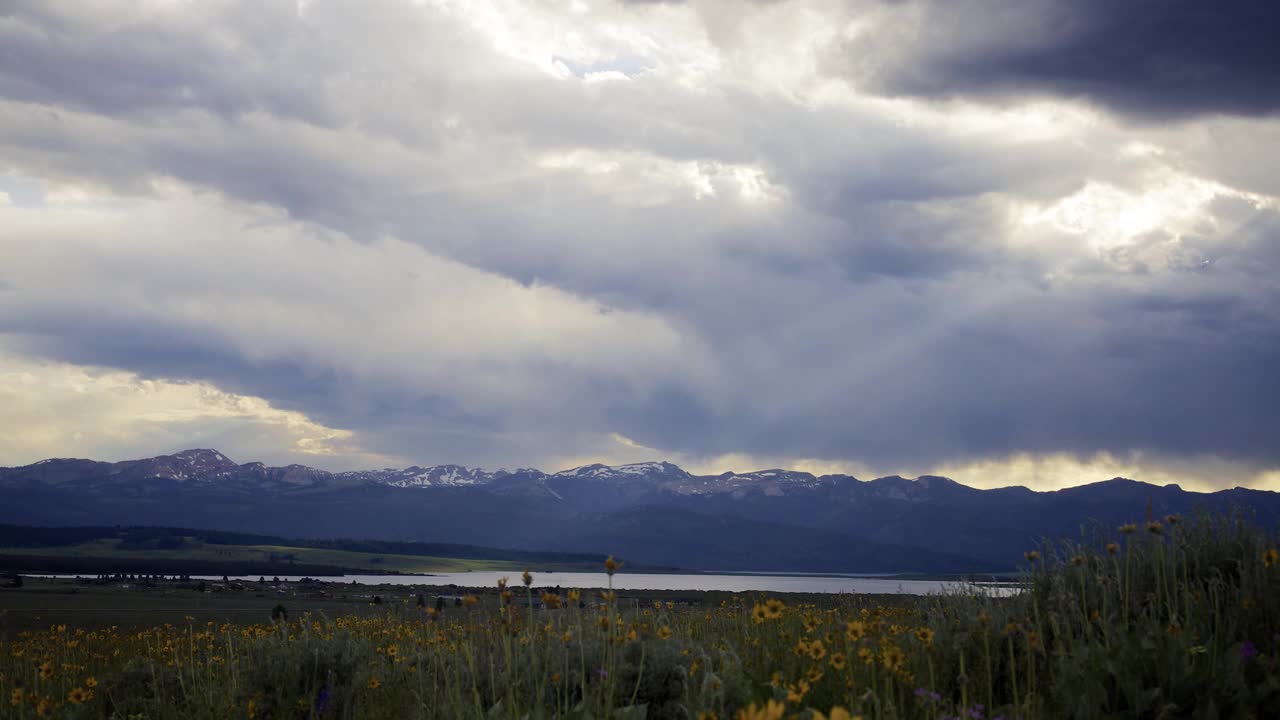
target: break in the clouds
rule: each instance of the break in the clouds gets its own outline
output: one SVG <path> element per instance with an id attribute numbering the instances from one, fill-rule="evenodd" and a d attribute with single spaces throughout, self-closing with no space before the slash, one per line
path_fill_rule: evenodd
<path id="1" fill-rule="evenodd" d="M 1189 3 L 800 2 L 730 3 L 229 1 L 10 2 L 0 4 L 0 363 L 0 391 L 24 411 L 2 413 L 4 465 L 52 454 L 118 457 L 213 443 L 236 459 L 283 458 L 328 467 L 407 461 L 557 468 L 580 462 L 668 458 L 705 472 L 763 464 L 871 473 L 948 471 L 965 482 L 1059 486 L 1117 472 L 1202 485 L 1271 483 L 1280 464 L 1280 280 L 1280 187 L 1273 52 L 1262 41 L 1264 5 L 1232 12 Z"/>

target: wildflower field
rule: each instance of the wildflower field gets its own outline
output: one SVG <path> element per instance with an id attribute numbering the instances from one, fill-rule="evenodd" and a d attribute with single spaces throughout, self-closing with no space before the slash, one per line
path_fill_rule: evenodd
<path id="1" fill-rule="evenodd" d="M 1021 591 L 1008 598 L 970 592 L 879 602 L 877 598 L 845 595 L 814 601 L 740 595 L 706 608 L 624 598 L 607 591 L 542 592 L 529 574 L 465 597 L 462 606 L 439 611 L 411 603 L 386 603 L 370 614 L 333 618 L 311 615 L 253 625 L 186 622 L 139 630 L 77 628 L 63 625 L 21 634 L 0 644 L 0 716 L 92 718 L 742 718 L 1102 718 L 1280 718 L 1280 559 L 1274 535 L 1235 518 L 1206 517 L 1184 522 L 1173 517 L 1097 532 L 1085 543 L 1050 543 L 1027 552 Z M 605 572 L 625 571 L 611 560 Z"/>

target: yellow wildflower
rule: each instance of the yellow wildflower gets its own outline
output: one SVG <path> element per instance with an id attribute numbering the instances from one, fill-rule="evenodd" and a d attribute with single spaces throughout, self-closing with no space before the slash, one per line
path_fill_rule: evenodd
<path id="1" fill-rule="evenodd" d="M 526 587 L 531 586 L 533 578 L 528 569 L 524 569 L 522 573 L 522 582 Z"/>
<path id="2" fill-rule="evenodd" d="M 657 636 L 661 639 L 665 640 L 670 638 L 672 633 L 668 626 L 663 625 L 657 631 Z"/>
<path id="3" fill-rule="evenodd" d="M 811 687 L 808 681 L 802 678 L 787 686 L 787 701 L 796 703 L 800 702 L 809 691 Z"/>
<path id="4" fill-rule="evenodd" d="M 1275 566 L 1280 560 L 1280 551 L 1275 548 L 1271 548 L 1264 552 L 1262 558 L 1264 566 L 1269 568 Z"/>
<path id="5" fill-rule="evenodd" d="M 1137 526 L 1133 523 L 1128 523 L 1122 525 L 1118 528 L 1120 533 L 1127 535 L 1132 533 L 1136 531 Z"/>
<path id="6" fill-rule="evenodd" d="M 763 706 L 757 706 L 754 703 L 747 708 L 738 711 L 735 720 L 782 720 L 786 709 L 783 703 L 771 699 Z"/>
<path id="7" fill-rule="evenodd" d="M 78 687 L 72 690 L 68 695 L 68 701 L 74 704 L 82 704 L 93 698 L 93 691 Z"/>
<path id="8" fill-rule="evenodd" d="M 875 655 L 874 651 L 867 647 L 863 647 L 858 649 L 858 656 L 860 660 L 862 660 L 865 665 L 872 665 L 875 661 Z"/>
<path id="9" fill-rule="evenodd" d="M 842 670 L 846 667 L 847 663 L 846 657 L 841 653 L 834 653 L 830 659 L 830 665 L 836 670 Z"/>
<path id="10" fill-rule="evenodd" d="M 915 638 L 927 648 L 931 648 L 933 644 L 935 633 L 932 629 L 925 627 L 921 627 L 915 631 Z"/>
<path id="11" fill-rule="evenodd" d="M 605 566 L 607 574 L 611 576 L 623 565 L 610 554 L 605 561 Z"/>
<path id="12" fill-rule="evenodd" d="M 1106 549 L 1109 554 L 1113 555 L 1118 552 L 1118 544 L 1114 542 L 1106 544 Z"/>
<path id="13" fill-rule="evenodd" d="M 903 669 L 906 659 L 905 653 L 897 645 L 886 645 L 881 652 L 881 664 L 890 672 L 897 672 Z"/>
<path id="14" fill-rule="evenodd" d="M 775 598 L 770 598 L 765 601 L 764 606 L 767 619 L 776 619 L 780 618 L 786 605 L 781 601 Z"/>
<path id="15" fill-rule="evenodd" d="M 372 690 L 377 690 L 381 685 L 381 680 L 375 676 L 370 678 L 367 684 L 368 688 Z"/>

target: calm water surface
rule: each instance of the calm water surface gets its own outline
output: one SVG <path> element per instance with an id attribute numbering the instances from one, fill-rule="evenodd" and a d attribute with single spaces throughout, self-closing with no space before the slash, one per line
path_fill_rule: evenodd
<path id="1" fill-rule="evenodd" d="M 980 592 L 1003 595 L 1011 593 L 1011 589 L 951 581 L 913 580 L 885 578 L 788 575 L 688 574 L 639 574 L 617 573 L 613 580 L 613 588 L 621 590 L 679 590 L 702 591 L 823 593 L 906 594 L 920 595 L 947 592 Z M 508 577 L 513 586 L 520 586 L 519 572 L 474 571 L 458 573 L 445 573 L 426 576 L 400 575 L 352 575 L 314 578 L 325 582 L 354 583 L 364 585 L 455 585 L 469 588 L 494 587 L 499 578 Z M 602 573 L 562 572 L 534 573 L 534 586 L 541 588 L 559 586 L 563 588 L 607 588 L 607 576 Z M 236 578 L 248 582 L 257 582 L 257 576 Z M 295 582 L 301 576 L 279 576 Z"/>

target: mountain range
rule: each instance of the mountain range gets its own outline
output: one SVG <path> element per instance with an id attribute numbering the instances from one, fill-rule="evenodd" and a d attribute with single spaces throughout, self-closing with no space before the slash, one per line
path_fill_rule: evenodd
<path id="1" fill-rule="evenodd" d="M 1211 493 L 1188 492 L 1175 485 L 1158 486 L 1121 478 L 1055 491 L 1037 492 L 1021 486 L 979 490 L 940 476 L 859 478 L 778 469 L 696 476 L 667 461 L 613 466 L 594 464 L 549 474 L 532 468 L 493 471 L 450 465 L 333 473 L 300 465 L 274 467 L 258 462 L 238 464 L 216 450 L 194 449 L 152 458 L 111 463 L 80 459 L 48 459 L 23 467 L 0 468 L 0 523 L 27 525 L 145 525 L 190 527 L 318 539 L 339 538 L 459 543 L 527 550 L 610 553 L 648 565 L 705 570 L 820 572 L 970 572 L 1008 570 L 1041 538 L 1078 538 L 1091 523 L 1109 532 L 1118 524 L 1144 519 L 1148 509 L 1156 516 L 1230 510 L 1248 512 L 1269 528 L 1280 519 L 1280 493 L 1237 488 Z"/>

